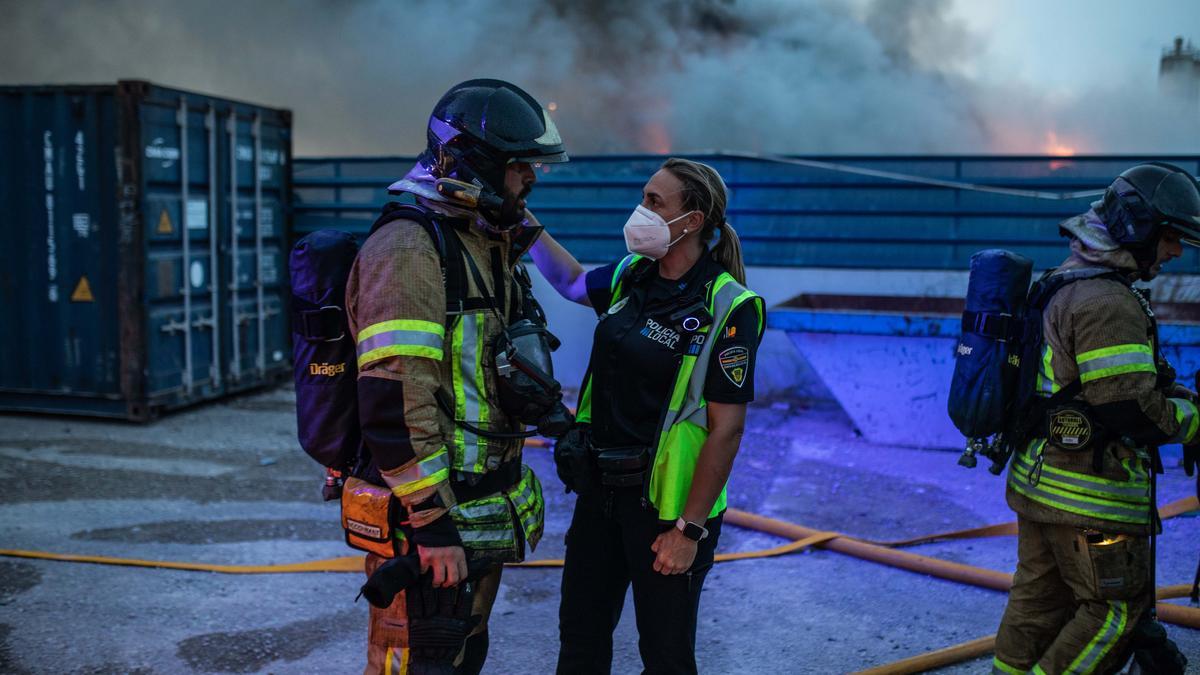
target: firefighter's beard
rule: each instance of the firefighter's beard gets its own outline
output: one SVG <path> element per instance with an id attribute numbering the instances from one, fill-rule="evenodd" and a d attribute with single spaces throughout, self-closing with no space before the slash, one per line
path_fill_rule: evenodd
<path id="1" fill-rule="evenodd" d="M 488 222 L 498 231 L 508 231 L 525 220 L 526 198 L 531 191 L 531 187 L 526 187 L 518 195 L 506 190 L 499 207 L 495 209 L 485 209 L 483 212 Z"/>

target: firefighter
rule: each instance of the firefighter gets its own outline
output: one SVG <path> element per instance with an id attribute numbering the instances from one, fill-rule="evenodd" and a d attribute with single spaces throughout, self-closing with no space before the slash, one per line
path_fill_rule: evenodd
<path id="1" fill-rule="evenodd" d="M 388 189 L 393 194 L 410 195 L 423 216 L 383 214 L 357 256 L 347 287 L 347 310 L 358 353 L 358 392 L 363 440 L 384 482 L 402 505 L 407 526 L 405 546 L 419 554 L 423 584 L 384 609 L 371 607 L 367 673 L 440 672 L 479 673 L 488 651 L 488 615 L 496 596 L 503 563 L 523 559 L 525 547 L 536 547 L 543 529 L 543 505 L 539 480 L 521 461 L 523 425 L 501 405 L 500 380 L 491 351 L 500 332 L 521 313 L 524 295 L 515 270 L 537 231 L 523 226 L 525 199 L 535 183 L 535 163 L 567 161 L 561 139 L 547 112 L 526 91 L 500 80 L 471 80 L 453 87 L 439 100 L 428 122 L 428 147 L 408 174 Z M 443 270 L 460 270 L 461 297 L 450 297 Z M 421 218 L 437 221 L 442 244 L 419 222 Z M 368 576 L 386 561 L 368 553 L 366 565 Z M 485 570 L 468 581 L 468 560 Z M 470 600 L 467 616 L 453 610 L 456 604 Z"/>
<path id="2" fill-rule="evenodd" d="M 745 273 L 737 235 L 725 220 L 726 189 L 718 173 L 706 164 L 669 158 L 643 188 L 643 198 L 623 229 L 630 256 L 585 273 L 572 255 L 544 234 L 530 251 L 540 271 L 565 298 L 594 308 L 600 316 L 578 412 L 579 425 L 555 446 L 559 477 L 578 495 L 567 539 L 559 619 L 561 649 L 556 671 L 565 674 L 610 672 L 614 632 L 628 588 L 632 585 L 640 652 L 647 673 L 694 673 L 696 628 L 701 588 L 713 561 L 726 502 L 725 485 L 742 438 L 747 404 L 754 398 L 753 366 L 765 319 L 763 300 L 744 286 Z"/>
<path id="3" fill-rule="evenodd" d="M 1183 673 L 1177 650 L 1163 638 L 1158 646 L 1135 644 L 1135 633 L 1152 633 L 1154 592 L 1151 538 L 1159 526 L 1152 488 L 1154 471 L 1160 471 L 1159 444 L 1194 442 L 1200 423 L 1194 393 L 1176 384 L 1174 371 L 1163 357 L 1154 316 L 1147 298 L 1130 283 L 1155 278 L 1164 264 L 1182 254 L 1182 243 L 1200 240 L 1200 190 L 1195 179 L 1182 169 L 1161 162 L 1137 165 L 1121 174 L 1087 213 L 1069 219 L 1060 226 L 1070 238 L 1070 256 L 1052 274 L 1080 277 L 1055 291 L 1042 313 L 1043 342 L 1036 367 L 1036 399 L 1029 438 L 1014 455 L 1007 480 L 1007 501 L 1018 515 L 1018 566 L 996 641 L 993 673 L 1111 673 L 1124 664 L 1133 648 L 1157 649 Z"/>

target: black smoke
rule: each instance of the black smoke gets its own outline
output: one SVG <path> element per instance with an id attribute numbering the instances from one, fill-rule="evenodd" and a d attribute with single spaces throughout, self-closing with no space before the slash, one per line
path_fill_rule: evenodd
<path id="1" fill-rule="evenodd" d="M 296 150 L 301 155 L 412 154 L 421 149 L 425 118 L 440 94 L 455 82 L 474 77 L 500 77 L 520 84 L 545 103 L 556 103 L 556 120 L 571 153 L 723 149 L 785 153 L 944 153 L 1045 151 L 1049 132 L 1080 141 L 1089 152 L 1192 152 L 1200 150 L 1200 116 L 1179 120 L 1155 102 L 1153 83 L 1114 83 L 1111 89 L 1064 101 L 1045 91 L 985 88 L 962 73 L 973 47 L 987 36 L 972 35 L 953 15 L 950 0 L 837 2 L 820 0 L 615 0 L 600 2 L 545 0 L 539 2 L 340 0 L 238 1 L 136 0 L 78 3 L 0 0 L 0 83 L 102 82 L 131 77 L 295 110 Z"/>

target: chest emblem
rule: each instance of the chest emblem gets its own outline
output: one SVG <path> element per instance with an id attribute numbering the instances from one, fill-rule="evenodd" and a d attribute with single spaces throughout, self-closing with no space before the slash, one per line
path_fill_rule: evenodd
<path id="1" fill-rule="evenodd" d="M 618 313 L 625 307 L 629 300 L 629 297 L 627 296 L 611 306 L 605 314 L 611 316 Z"/>

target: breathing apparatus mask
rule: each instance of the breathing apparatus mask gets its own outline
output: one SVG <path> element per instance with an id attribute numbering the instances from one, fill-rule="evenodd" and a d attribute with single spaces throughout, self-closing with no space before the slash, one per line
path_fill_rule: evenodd
<path id="1" fill-rule="evenodd" d="M 523 423 L 534 426 L 540 435 L 552 437 L 559 437 L 570 428 L 573 418 L 562 402 L 561 385 L 554 379 L 551 355 L 561 343 L 545 326 L 529 319 L 521 319 L 505 328 L 497 337 L 494 347 L 494 355 L 498 375 L 500 406 L 505 413 Z"/>
<path id="2" fill-rule="evenodd" d="M 544 313 L 532 295 L 531 282 L 523 266 L 519 265 L 514 272 L 521 294 L 521 317 L 500 332 L 492 344 L 493 361 L 496 368 L 499 403 L 502 412 L 524 425 L 533 426 L 536 431 L 511 433 L 490 432 L 475 428 L 468 421 L 458 423 L 482 437 L 503 438 L 523 438 L 538 434 L 550 437 L 559 437 L 573 425 L 574 418 L 563 403 L 561 386 L 554 377 L 551 354 L 561 343 L 547 328 Z M 494 300 L 488 292 L 478 268 L 470 255 L 465 254 L 468 266 L 487 303 L 498 318 L 504 318 Z"/>

